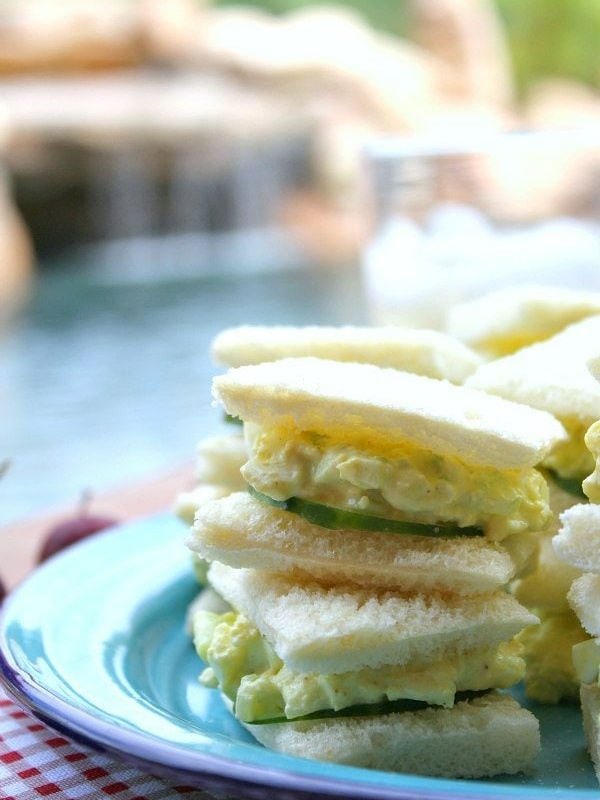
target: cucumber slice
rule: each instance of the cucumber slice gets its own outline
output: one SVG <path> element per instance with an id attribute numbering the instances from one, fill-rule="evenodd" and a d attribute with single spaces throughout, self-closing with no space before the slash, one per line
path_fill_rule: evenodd
<path id="1" fill-rule="evenodd" d="M 547 470 L 551 479 L 561 490 L 578 498 L 586 502 L 589 502 L 589 498 L 584 494 L 581 481 L 575 478 L 566 478 L 561 476 L 553 470 Z"/>
<path id="2" fill-rule="evenodd" d="M 240 426 L 242 426 L 243 422 L 241 418 L 234 416 L 224 412 L 223 417 L 223 421 L 229 424 Z"/>
<path id="3" fill-rule="evenodd" d="M 438 707 L 424 701 L 409 699 L 400 699 L 393 701 L 384 701 L 379 703 L 355 705 L 338 710 L 328 709 L 317 711 L 291 719 L 283 716 L 249 722 L 244 724 L 254 725 L 277 724 L 310 720 L 330 719 L 363 716 L 379 716 L 387 714 L 422 710 L 429 707 Z M 489 690 L 469 691 L 457 692 L 455 696 L 455 702 L 471 699 L 486 694 Z"/>
<path id="4" fill-rule="evenodd" d="M 466 536 L 484 536 L 483 530 L 476 527 L 462 527 L 446 524 L 439 524 L 433 525 L 408 521 L 389 519 L 353 511 L 345 510 L 296 497 L 292 497 L 284 501 L 277 501 L 261 493 L 249 485 L 249 492 L 257 499 L 261 501 L 297 514 L 313 524 L 330 529 L 345 529 L 349 528 L 359 530 L 445 538 L 452 538 Z"/>

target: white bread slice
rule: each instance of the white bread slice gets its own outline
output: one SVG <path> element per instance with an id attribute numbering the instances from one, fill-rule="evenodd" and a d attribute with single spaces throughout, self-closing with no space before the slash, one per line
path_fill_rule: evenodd
<path id="1" fill-rule="evenodd" d="M 283 576 L 259 570 L 237 569 L 213 561 L 208 574 L 208 582 L 226 601 L 249 618 L 265 637 L 277 654 L 294 671 L 336 673 L 389 664 L 431 664 L 451 654 L 493 646 L 510 639 L 526 626 L 537 623 L 538 619 L 502 590 L 490 594 L 471 597 L 407 594 L 388 592 L 376 593 L 371 589 L 349 586 L 323 587 L 315 583 L 297 583 Z"/>
<path id="2" fill-rule="evenodd" d="M 597 778 L 600 782 L 600 686 L 596 683 L 592 684 L 582 684 L 580 688 L 580 698 L 584 729 L 586 737 L 588 748 Z"/>
<path id="3" fill-rule="evenodd" d="M 600 293 L 556 286 L 522 284 L 499 289 L 483 296 L 451 307 L 447 316 L 446 329 L 448 333 L 476 349 L 480 349 L 490 355 L 504 355 L 521 347 L 549 338 L 571 324 L 592 315 L 600 314 Z"/>
<path id="4" fill-rule="evenodd" d="M 600 637 L 600 575 L 593 573 L 585 573 L 573 581 L 567 596 L 570 606 L 577 615 L 583 628 L 593 637 Z"/>
<path id="5" fill-rule="evenodd" d="M 372 441 L 387 449 L 407 441 L 440 454 L 458 457 L 470 464 L 494 466 L 499 469 L 526 468 L 538 464 L 554 445 L 566 436 L 563 428 L 551 415 L 477 391 L 427 377 L 365 364 L 345 363 L 313 358 L 290 359 L 233 369 L 213 380 L 213 393 L 230 414 L 269 428 L 278 423 L 294 425 L 301 430 L 316 431 L 344 441 Z"/>
<path id="6" fill-rule="evenodd" d="M 197 459 L 195 469 L 195 480 L 200 483 L 230 486 L 232 491 L 244 488 L 245 482 L 240 473 L 240 468 L 246 461 L 248 457 L 244 436 L 240 431 L 235 433 L 212 435 L 201 440 L 197 447 Z"/>
<path id="7" fill-rule="evenodd" d="M 481 357 L 463 343 L 440 331 L 392 326 L 380 327 L 330 326 L 256 326 L 246 325 L 227 329 L 218 334 L 213 341 L 211 351 L 213 359 L 218 363 L 234 367 L 273 361 L 288 357 L 313 356 L 326 359 L 374 364 L 384 367 L 390 367 L 436 378 L 444 378 L 459 384 L 481 363 Z"/>
<path id="8" fill-rule="evenodd" d="M 228 486 L 209 484 L 201 484 L 187 491 L 181 492 L 176 496 L 173 506 L 174 513 L 184 522 L 190 527 L 193 523 L 196 513 L 200 507 L 207 503 L 226 496 L 232 491 Z"/>
<path id="9" fill-rule="evenodd" d="M 481 537 L 467 537 L 448 539 L 352 530 L 328 530 L 309 523 L 297 515 L 258 501 L 244 491 L 203 504 L 198 511 L 187 545 L 194 552 L 211 561 L 219 561 L 233 567 L 247 567 L 285 573 L 302 581 L 312 578 L 322 583 L 353 583 L 358 585 L 423 592 L 444 590 L 464 594 L 489 592 L 505 584 L 514 576 L 518 566 L 508 550 Z"/>
<path id="10" fill-rule="evenodd" d="M 247 451 L 243 434 L 236 433 L 209 436 L 201 440 L 197 447 L 198 456 L 195 473 L 195 485 L 188 490 L 178 493 L 173 506 L 174 513 L 188 525 L 192 525 L 197 509 L 207 501 L 222 497 L 234 491 L 245 488 L 246 484 L 240 473 L 240 469 L 247 459 Z"/>
<path id="11" fill-rule="evenodd" d="M 579 503 L 564 511 L 560 516 L 560 522 L 561 526 L 553 540 L 553 547 L 558 557 L 572 566 L 584 572 L 600 573 L 600 506 L 593 504 Z"/>
<path id="12" fill-rule="evenodd" d="M 479 778 L 523 772 L 530 769 L 540 749 L 539 725 L 535 716 L 523 708 L 510 696 L 491 692 L 479 698 L 460 702 L 451 709 L 431 708 L 412 712 L 394 713 L 380 716 L 344 718 L 265 725 L 246 725 L 247 729 L 259 742 L 276 751 L 299 757 L 372 769 L 447 778 Z"/>
<path id="13" fill-rule="evenodd" d="M 597 354 L 600 338 L 600 316 L 593 316 L 574 324 L 547 340 L 524 348 L 511 355 L 482 365 L 465 381 L 467 386 L 486 391 L 504 398 L 527 404 L 535 408 L 548 411 L 560 419 L 577 419 L 587 426 L 600 418 L 600 384 L 593 378 L 588 366 L 589 360 Z"/>

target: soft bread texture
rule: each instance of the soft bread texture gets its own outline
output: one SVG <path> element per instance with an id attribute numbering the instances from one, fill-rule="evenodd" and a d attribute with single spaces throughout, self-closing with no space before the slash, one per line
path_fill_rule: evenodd
<path id="1" fill-rule="evenodd" d="M 600 293 L 561 287 L 538 285 L 521 285 L 504 288 L 490 293 L 482 297 L 452 306 L 448 314 L 446 328 L 449 334 L 477 349 L 481 349 L 491 355 L 504 355 L 523 346 L 549 338 L 569 325 L 592 315 L 600 314 Z"/>
<path id="2" fill-rule="evenodd" d="M 174 513 L 188 525 L 192 525 L 197 509 L 206 502 L 226 495 L 234 491 L 245 488 L 246 484 L 240 473 L 240 469 L 247 459 L 247 452 L 243 433 L 210 436 L 200 441 L 197 448 L 198 454 L 195 473 L 195 485 L 187 491 L 180 492 L 174 501 Z"/>
<path id="3" fill-rule="evenodd" d="M 600 575 L 593 573 L 584 573 L 572 583 L 567 597 L 570 605 L 578 617 L 583 628 L 593 637 L 600 637 Z"/>
<path id="4" fill-rule="evenodd" d="M 564 511 L 560 516 L 560 527 L 556 535 L 553 539 L 553 547 L 558 557 L 571 566 L 585 572 L 600 573 L 600 505 L 579 503 Z"/>
<path id="5" fill-rule="evenodd" d="M 524 348 L 513 354 L 482 365 L 464 382 L 467 386 L 492 393 L 501 397 L 548 411 L 562 419 L 578 419 L 588 425 L 600 418 L 600 384 L 593 378 L 588 365 L 589 360 L 597 354 L 600 338 L 600 316 L 594 316 L 572 325 L 545 341 Z"/>
<path id="6" fill-rule="evenodd" d="M 339 361 L 368 363 L 407 371 L 435 378 L 444 378 L 459 384 L 481 363 L 481 357 L 464 344 L 439 331 L 391 326 L 382 327 L 274 326 L 240 326 L 222 331 L 213 341 L 211 353 L 215 362 L 232 367 L 236 367 L 273 361 L 288 357 L 312 356 Z"/>
<path id="7" fill-rule="evenodd" d="M 580 688 L 580 700 L 584 727 L 588 748 L 597 778 L 600 782 L 600 686 L 596 683 L 594 684 L 582 684 Z"/>
<path id="8" fill-rule="evenodd" d="M 229 494 L 231 490 L 228 486 L 208 484 L 201 484 L 187 491 L 181 492 L 176 497 L 173 507 L 174 512 L 182 521 L 191 526 L 194 520 L 197 510 L 206 503 L 225 496 Z"/>
<path id="9" fill-rule="evenodd" d="M 246 567 L 285 573 L 302 581 L 313 579 L 327 583 L 352 583 L 364 586 L 426 592 L 446 590 L 462 594 L 470 594 L 491 591 L 507 583 L 515 574 L 518 565 L 507 550 L 480 537 L 447 539 L 349 530 L 328 530 L 312 524 L 297 515 L 261 502 L 244 492 L 238 492 L 222 499 L 204 503 L 197 513 L 191 535 L 185 542 L 192 551 L 211 561 L 218 561 L 233 567 Z"/>
<path id="10" fill-rule="evenodd" d="M 430 664 L 452 654 L 495 645 L 510 639 L 526 626 L 536 623 L 538 619 L 502 590 L 484 596 L 462 597 L 381 592 L 349 586 L 323 587 L 315 583 L 297 583 L 283 576 L 259 570 L 236 569 L 214 562 L 208 571 L 209 584 L 235 608 L 246 615 L 262 633 L 280 658 L 294 671 L 336 673 L 389 664 Z"/>
<path id="11" fill-rule="evenodd" d="M 241 432 L 207 437 L 199 442 L 197 449 L 197 457 L 195 475 L 197 482 L 201 483 L 231 486 L 231 491 L 244 488 L 245 482 L 240 473 L 240 469 L 247 459 L 247 452 L 243 434 Z"/>
<path id="12" fill-rule="evenodd" d="M 551 415 L 488 394 L 419 375 L 365 364 L 345 363 L 313 358 L 290 359 L 233 369 L 213 380 L 213 393 L 231 415 L 269 427 L 278 424 L 294 425 L 301 430 L 313 431 L 344 440 L 353 437 L 362 441 L 375 441 L 388 448 L 406 441 L 440 454 L 458 457 L 469 464 L 494 466 L 499 469 L 526 468 L 538 464 L 554 445 L 566 436 L 564 429 Z"/>
<path id="13" fill-rule="evenodd" d="M 540 749 L 539 725 L 534 715 L 519 706 L 512 697 L 495 693 L 490 693 L 480 698 L 461 702 L 451 709 L 431 709 L 378 716 L 265 725 L 246 725 L 247 729 L 259 742 L 276 751 L 299 757 L 372 769 L 450 778 L 474 778 L 489 777 L 499 774 L 515 774 L 529 769 Z"/>

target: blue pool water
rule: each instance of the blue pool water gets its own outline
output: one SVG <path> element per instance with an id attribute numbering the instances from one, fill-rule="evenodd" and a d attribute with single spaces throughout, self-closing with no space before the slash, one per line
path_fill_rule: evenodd
<path id="1" fill-rule="evenodd" d="M 330 270 L 303 267 L 242 274 L 237 270 L 225 270 L 219 275 L 194 276 L 192 269 L 176 276 L 150 280 L 120 280 L 92 267 L 84 252 L 40 271 L 30 303 L 21 317 L 0 339 L 0 459 L 9 458 L 9 470 L 0 481 L 0 525 L 62 503 L 77 503 L 83 491 L 97 491 L 192 460 L 197 440 L 223 423 L 211 405 L 210 379 L 219 369 L 209 361 L 208 347 L 213 336 L 223 327 L 244 323 L 276 324 L 361 323 L 364 317 L 358 272 L 354 268 Z"/>

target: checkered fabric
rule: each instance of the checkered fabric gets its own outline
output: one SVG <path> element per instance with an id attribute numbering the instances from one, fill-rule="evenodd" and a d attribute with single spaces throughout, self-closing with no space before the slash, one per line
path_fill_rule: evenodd
<path id="1" fill-rule="evenodd" d="M 54 732 L 18 707 L 0 691 L 0 800 L 38 800 L 45 798 L 56 800 L 212 800 L 214 796 L 203 791 L 145 774 L 137 769 L 83 747 Z"/>

